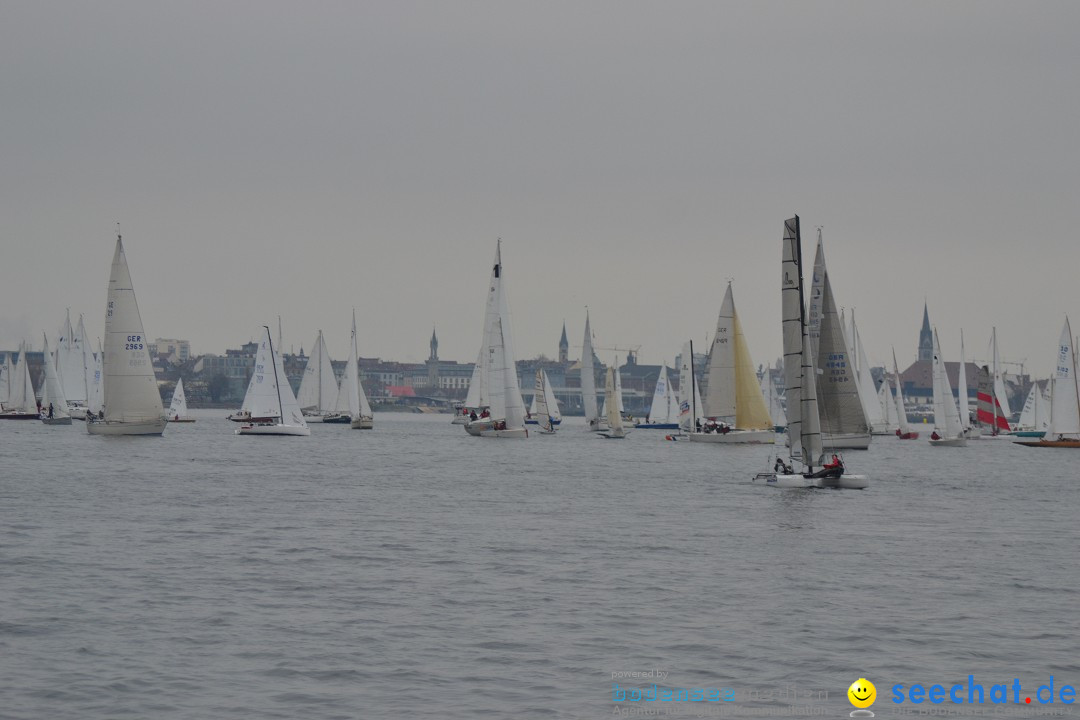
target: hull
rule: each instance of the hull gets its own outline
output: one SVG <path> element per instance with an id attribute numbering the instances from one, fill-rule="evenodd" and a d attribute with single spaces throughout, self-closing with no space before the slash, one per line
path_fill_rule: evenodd
<path id="1" fill-rule="evenodd" d="M 304 414 L 303 417 L 306 423 L 310 424 L 315 423 L 323 423 L 327 416 L 321 415 L 310 415 Z"/>
<path id="2" fill-rule="evenodd" d="M 518 428 L 516 429 L 507 429 L 499 430 L 491 429 L 485 430 L 480 433 L 480 437 L 491 438 L 516 439 L 523 439 L 528 437 L 528 430 L 524 428 Z"/>
<path id="3" fill-rule="evenodd" d="M 754 482 L 770 487 L 792 489 L 818 488 L 823 489 L 865 489 L 869 484 L 868 476 L 863 475 L 843 475 L 839 477 L 825 478 L 814 478 L 800 473 L 788 474 L 766 473 L 759 473 L 754 478 Z"/>
<path id="4" fill-rule="evenodd" d="M 896 436 L 901 440 L 913 440 L 918 439 L 920 433 L 912 431 L 907 433 L 901 433 L 897 432 Z"/>
<path id="5" fill-rule="evenodd" d="M 929 443 L 933 446 L 938 447 L 966 447 L 968 439 L 962 436 L 954 438 L 929 439 Z"/>
<path id="6" fill-rule="evenodd" d="M 350 422 L 351 429 L 373 429 L 373 418 L 366 417 L 362 417 Z"/>
<path id="7" fill-rule="evenodd" d="M 1045 447 L 1068 448 L 1080 448 L 1080 440 L 1075 440 L 1063 439 L 1061 440 L 1048 440 L 1026 441 L 1017 441 L 1016 444 L 1028 447 Z"/>
<path id="8" fill-rule="evenodd" d="M 153 435 L 162 436 L 168 422 L 163 419 L 140 422 L 125 422 L 102 420 L 89 421 L 86 425 L 89 434 L 107 436 L 130 436 Z"/>
<path id="9" fill-rule="evenodd" d="M 589 430 L 593 432 L 598 432 L 605 431 L 609 428 L 606 419 L 601 419 L 597 418 L 589 421 L 588 426 Z"/>
<path id="10" fill-rule="evenodd" d="M 172 424 L 179 423 L 193 423 L 197 420 L 194 418 L 174 418 L 167 421 Z"/>
<path id="11" fill-rule="evenodd" d="M 72 425 L 72 418 L 68 415 L 63 417 L 41 417 L 42 423 L 46 425 Z"/>
<path id="12" fill-rule="evenodd" d="M 1040 439 L 1044 437 L 1046 431 L 1017 431 L 1012 433 L 1012 437 L 1035 438 Z"/>
<path id="13" fill-rule="evenodd" d="M 349 415 L 345 414 L 335 415 L 326 416 L 320 421 L 325 424 L 351 424 L 351 419 Z"/>
<path id="14" fill-rule="evenodd" d="M 775 442 L 775 433 L 771 430 L 742 430 L 737 429 L 724 433 L 720 432 L 706 433 L 691 433 L 689 437 L 692 442 L 743 444 L 771 444 Z"/>
<path id="15" fill-rule="evenodd" d="M 463 425 L 468 424 L 469 420 L 468 416 L 462 415 L 456 415 L 451 424 L 458 425 Z"/>
<path id="16" fill-rule="evenodd" d="M 679 429 L 679 423 L 638 423 L 633 426 L 638 429 L 654 429 L 675 430 Z"/>
<path id="17" fill-rule="evenodd" d="M 310 429 L 306 427 L 293 426 L 287 425 L 244 425 L 236 429 L 235 434 L 240 435 L 290 436 L 310 436 Z"/>
<path id="18" fill-rule="evenodd" d="M 0 419 L 17 420 L 35 420 L 40 418 L 39 414 L 35 413 L 13 412 L 0 413 Z"/>
<path id="19" fill-rule="evenodd" d="M 849 434 L 823 434 L 822 439 L 823 449 L 827 451 L 841 449 L 855 449 L 868 450 L 871 441 L 871 437 L 870 433 L 851 433 Z"/>
<path id="20" fill-rule="evenodd" d="M 464 427 L 466 431 L 473 436 L 480 436 L 482 432 L 493 430 L 494 426 L 494 421 L 488 420 L 479 420 L 467 423 Z"/>
<path id="21" fill-rule="evenodd" d="M 535 419 L 526 419 L 525 422 L 526 425 L 540 425 L 539 420 Z M 552 424 L 557 427 L 561 424 L 561 418 L 555 420 Z"/>
<path id="22" fill-rule="evenodd" d="M 981 438 L 982 434 L 981 428 L 977 427 L 972 427 L 964 431 L 964 434 L 967 439 L 977 439 Z"/>
<path id="23" fill-rule="evenodd" d="M 619 433 L 608 431 L 603 431 L 598 433 L 598 436 L 604 439 L 625 439 L 627 434 L 624 432 Z"/>
<path id="24" fill-rule="evenodd" d="M 226 417 L 230 421 L 240 423 L 246 423 L 273 422 L 278 418 L 265 417 L 253 418 L 248 414 L 239 412 Z"/>

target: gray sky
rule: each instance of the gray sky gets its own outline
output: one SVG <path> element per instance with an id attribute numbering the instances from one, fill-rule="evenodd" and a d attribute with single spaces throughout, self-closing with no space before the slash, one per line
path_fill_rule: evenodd
<path id="1" fill-rule="evenodd" d="M 357 307 L 361 355 L 421 361 L 434 323 L 444 358 L 472 361 L 479 347 L 484 295 L 496 238 L 501 236 L 518 355 L 553 354 L 564 317 L 576 357 L 588 304 L 600 347 L 640 345 L 642 362 L 672 361 L 684 339 L 712 333 L 728 277 L 757 363 L 780 355 L 779 262 L 783 219 L 797 212 L 803 219 L 805 252 L 812 255 L 815 225 L 822 225 L 838 304 L 855 308 L 872 362 L 884 362 L 893 343 L 902 364 L 913 361 L 925 295 L 948 359 L 956 359 L 962 326 L 969 354 L 982 355 L 996 323 L 1003 356 L 1046 374 L 1066 311 L 1080 327 L 1080 246 L 1070 212 L 1080 196 L 1077 150 L 1080 4 L 1061 2 L 394 2 L 4 2 L 0 12 L 0 348 L 57 331 L 67 306 L 100 336 L 116 221 L 121 225 L 147 335 L 191 339 L 193 352 L 223 352 L 283 317 L 286 345 L 307 347 L 321 327 L 336 358 L 345 354 L 351 307 Z"/>

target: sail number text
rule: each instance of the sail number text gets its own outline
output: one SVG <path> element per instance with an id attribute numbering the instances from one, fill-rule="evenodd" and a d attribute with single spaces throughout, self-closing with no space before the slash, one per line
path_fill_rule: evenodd
<path id="1" fill-rule="evenodd" d="M 124 350 L 140 350 L 144 348 L 144 344 L 140 341 L 142 340 L 141 335 L 128 335 Z"/>

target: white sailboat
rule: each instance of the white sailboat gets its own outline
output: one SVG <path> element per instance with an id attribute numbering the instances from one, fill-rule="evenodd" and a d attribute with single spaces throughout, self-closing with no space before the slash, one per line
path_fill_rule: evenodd
<path id="1" fill-rule="evenodd" d="M 533 422 L 539 425 L 541 434 L 553 434 L 558 423 L 556 416 L 559 412 L 557 403 L 551 390 L 546 373 L 543 369 L 537 369 L 536 374 L 533 401 Z"/>
<path id="2" fill-rule="evenodd" d="M 250 411 L 251 416 L 260 420 L 243 424 L 234 431 L 239 435 L 292 436 L 310 436 L 310 429 L 305 420 L 285 374 L 280 355 L 273 346 L 268 325 L 264 327 L 264 334 L 256 355 L 254 372 L 244 404 Z"/>
<path id="3" fill-rule="evenodd" d="M 606 411 L 607 427 L 599 432 L 600 436 L 609 439 L 624 439 L 628 432 L 624 426 L 622 416 L 617 401 L 607 403 Z M 617 371 L 614 363 L 607 368 L 605 382 L 605 393 L 608 398 L 616 398 L 616 375 Z"/>
<path id="4" fill-rule="evenodd" d="M 105 324 L 105 355 L 103 363 L 104 418 L 89 418 L 87 425 L 88 433 L 98 435 L 162 435 L 167 424 L 153 368 L 121 238 L 118 232 L 110 276 Z"/>
<path id="5" fill-rule="evenodd" d="M 40 416 L 43 423 L 47 425 L 71 425 L 72 419 L 68 409 L 68 405 L 59 376 L 56 369 L 53 356 L 50 352 L 46 336 L 43 343 L 43 357 L 45 369 L 45 380 L 42 399 Z"/>
<path id="6" fill-rule="evenodd" d="M 498 417 L 506 406 L 506 377 L 492 378 L 492 372 L 496 365 L 492 343 L 496 341 L 501 344 L 499 364 L 509 361 L 515 385 L 517 380 L 513 342 L 509 324 L 510 313 L 504 285 L 500 240 L 498 241 L 485 304 L 484 322 L 480 352 L 479 397 L 484 404 L 476 420 L 471 419 L 463 426 L 470 435 L 479 436 L 485 431 L 494 428 L 496 420 L 502 422 L 502 418 Z M 508 399 L 512 406 L 520 405 L 524 422 L 524 407 L 518 386 L 518 397 Z M 495 325 L 500 323 L 501 329 L 496 334 Z M 496 397 L 501 398 L 496 412 Z"/>
<path id="7" fill-rule="evenodd" d="M 358 353 L 358 345 L 355 314 L 353 310 L 350 344 L 350 353 L 337 393 L 334 414 L 325 418 L 326 423 L 348 423 L 352 429 L 373 429 L 373 413 L 367 399 L 359 376 Z"/>
<path id="8" fill-rule="evenodd" d="M 775 438 L 774 425 L 764 400 L 733 299 L 732 287 L 729 282 L 723 301 L 709 358 L 708 379 L 704 415 L 709 419 L 700 432 L 691 432 L 690 441 L 716 443 L 773 443 Z"/>
<path id="9" fill-rule="evenodd" d="M 182 379 L 179 379 L 175 387 L 168 412 L 168 421 L 172 423 L 193 423 L 196 419 L 189 415 Z"/>
<path id="10" fill-rule="evenodd" d="M 68 402 L 71 416 L 84 420 L 89 402 L 88 365 L 87 356 L 92 354 L 89 349 L 81 314 L 77 328 L 73 327 L 67 313 L 56 352 L 56 367 L 59 379 Z"/>
<path id="11" fill-rule="evenodd" d="M 847 474 L 841 462 L 826 466 L 815 472 L 814 466 L 823 463 L 823 451 L 814 364 L 802 288 L 803 281 L 800 228 L 799 217 L 795 217 L 785 221 L 781 263 L 782 319 L 785 381 L 788 410 L 788 425 L 790 466 L 777 459 L 773 472 L 760 473 L 753 479 L 772 487 L 789 488 L 805 488 L 810 487 L 860 489 L 866 488 L 870 482 L 865 475 Z M 828 294 L 822 309 L 828 313 Z M 796 465 L 803 465 L 801 473 Z"/>
<path id="12" fill-rule="evenodd" d="M 933 369 L 934 421 L 935 429 L 929 440 L 931 445 L 941 447 L 959 447 L 966 446 L 967 440 L 964 433 L 956 403 L 953 398 L 952 388 L 946 373 L 944 361 L 941 355 L 939 338 L 935 327 L 933 343 Z"/>
<path id="13" fill-rule="evenodd" d="M 884 423 L 891 433 L 895 433 L 899 426 L 898 415 L 893 399 L 892 388 L 886 375 L 878 390 L 878 404 L 881 409 L 883 417 L 885 418 Z"/>
<path id="14" fill-rule="evenodd" d="M 959 414 L 964 437 L 975 440 L 981 436 L 981 428 L 976 424 L 972 423 L 967 381 L 966 358 L 964 347 L 963 331 L 961 330 L 960 362 L 958 374 L 958 392 Z"/>
<path id="15" fill-rule="evenodd" d="M 308 359 L 297 395 L 297 399 L 307 423 L 322 422 L 325 417 L 335 412 L 335 403 L 338 393 L 338 386 L 322 331 L 319 330 L 311 353 Z"/>
<path id="16" fill-rule="evenodd" d="M 472 372 L 464 404 L 457 409 L 452 424 L 458 424 L 463 425 L 468 423 L 471 415 L 481 413 L 487 406 L 483 396 L 482 367 L 485 354 L 483 348 L 481 348 Z"/>
<path id="17" fill-rule="evenodd" d="M 907 417 L 906 406 L 902 391 L 900 377 L 894 347 L 892 351 L 894 363 L 894 374 L 895 394 L 894 398 L 896 406 L 898 425 L 896 436 L 902 440 L 910 440 L 917 439 L 920 434 L 916 431 L 911 431 Z"/>
<path id="18" fill-rule="evenodd" d="M 8 405 L 10 392 L 9 387 L 9 383 L 13 370 L 13 366 L 11 360 L 11 352 L 5 353 L 5 362 L 4 366 L 0 366 L 0 412 Z"/>
<path id="19" fill-rule="evenodd" d="M 1034 447 L 1080 448 L 1080 383 L 1073 337 L 1067 316 L 1058 344 L 1054 373 L 1051 379 L 1050 419 L 1044 437 L 1038 440 L 1018 441 L 1017 444 Z"/>
<path id="20" fill-rule="evenodd" d="M 679 429 L 678 417 L 679 413 L 678 402 L 669 378 L 665 361 L 660 370 L 649 411 L 644 420 L 635 424 L 635 428 L 652 429 Z"/>
<path id="21" fill-rule="evenodd" d="M 0 415 L 0 419 L 27 420 L 35 420 L 39 418 L 39 408 L 29 368 L 27 354 L 29 350 L 28 344 L 24 342 L 20 345 L 18 362 L 9 374 L 9 397 L 3 411 Z"/>
<path id="22" fill-rule="evenodd" d="M 864 413 L 872 434 L 877 435 L 893 434 L 894 429 L 887 421 L 885 413 L 878 397 L 870 366 L 855 320 L 855 312 L 854 307 L 851 312 L 851 320 L 853 356 L 857 363 L 855 367 L 855 375 L 857 380 L 859 396 L 863 406 Z"/>
<path id="23" fill-rule="evenodd" d="M 820 227 L 819 230 L 811 294 L 812 319 L 809 336 L 817 370 L 816 389 L 820 411 L 823 445 L 825 449 L 867 449 L 871 441 L 871 433 L 858 389 L 858 384 L 853 371 L 855 364 L 852 359 L 833 293 L 829 274 L 826 265 Z"/>
<path id="24" fill-rule="evenodd" d="M 528 438 L 528 432 L 525 426 L 525 410 L 519 387 L 515 361 L 508 353 L 506 345 L 506 333 L 502 317 L 496 317 L 489 340 L 489 361 L 487 374 L 491 396 L 491 426 L 480 431 L 480 437 L 491 438 Z"/>
<path id="25" fill-rule="evenodd" d="M 1049 427 L 1051 402 L 1049 393 L 1052 383 L 1048 381 L 1041 387 L 1039 381 L 1034 381 L 1024 403 L 1019 419 L 1012 434 L 1021 437 L 1043 437 Z"/>

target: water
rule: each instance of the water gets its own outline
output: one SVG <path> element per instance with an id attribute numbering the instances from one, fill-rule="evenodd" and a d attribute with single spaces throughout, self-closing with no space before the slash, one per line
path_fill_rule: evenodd
<path id="1" fill-rule="evenodd" d="M 613 716 L 612 673 L 661 669 L 668 687 L 731 687 L 738 707 L 758 710 L 811 705 L 830 717 L 847 717 L 846 687 L 860 676 L 877 683 L 879 711 L 889 711 L 892 684 L 996 682 L 1079 684 L 1076 554 L 1077 455 L 1068 451 L 1024 449 L 1001 440 L 978 440 L 961 450 L 877 437 L 870 451 L 847 454 L 848 467 L 873 478 L 867 491 L 783 491 L 750 484 L 774 449 L 663 442 L 661 431 L 636 431 L 625 441 L 600 441 L 570 419 L 557 436 L 505 441 L 470 438 L 446 416 L 379 415 L 374 432 L 315 425 L 310 438 L 237 438 L 222 415 L 204 411 L 196 424 L 171 426 L 161 439 L 90 437 L 82 425 L 49 429 L 36 423 L 0 422 L 0 714 L 1 718 L 573 718 Z M 618 680 L 623 685 L 646 686 L 655 680 Z"/>

